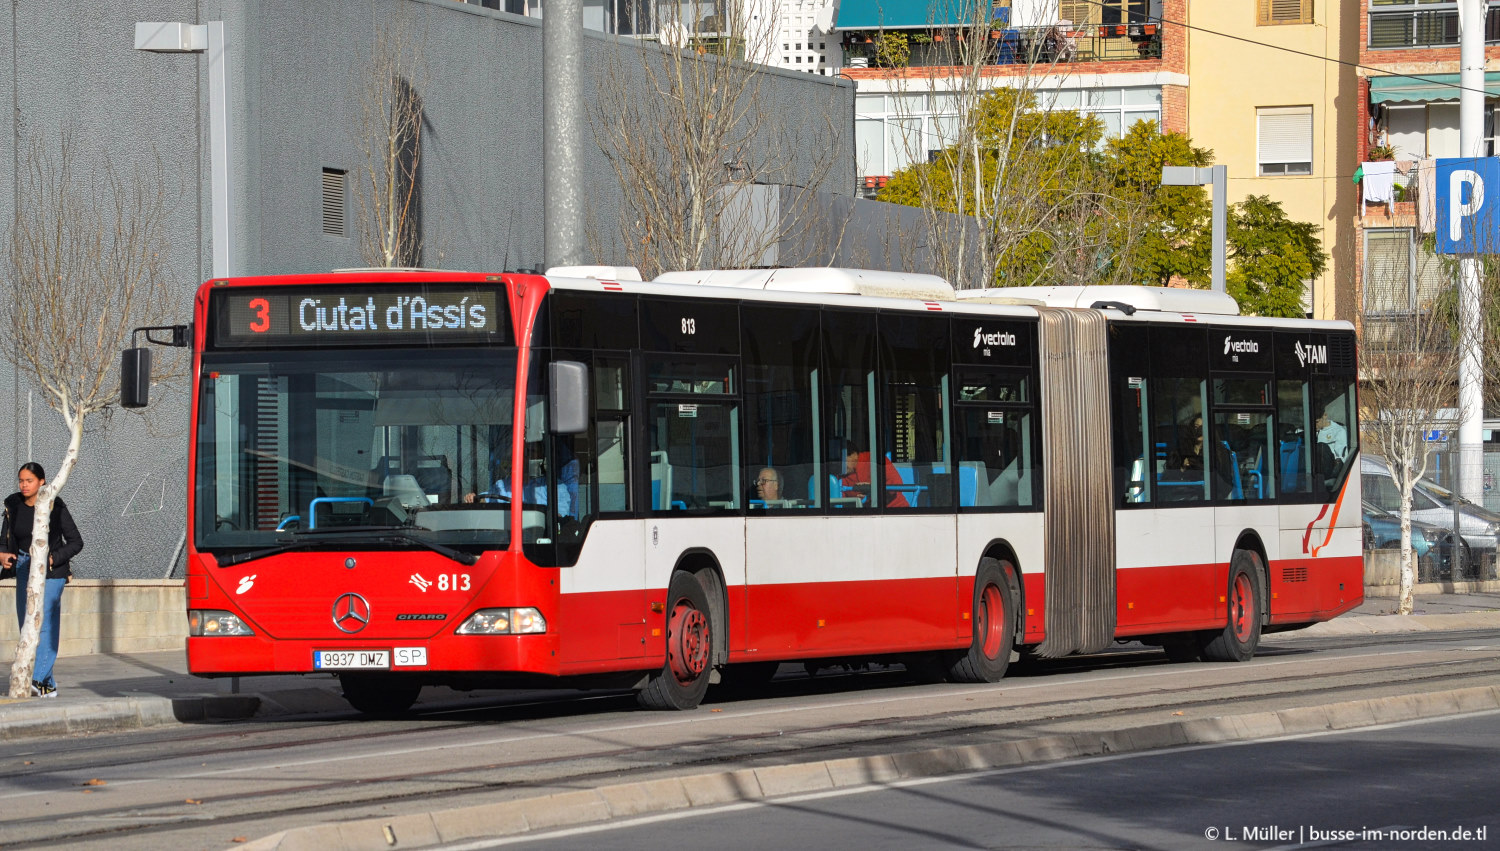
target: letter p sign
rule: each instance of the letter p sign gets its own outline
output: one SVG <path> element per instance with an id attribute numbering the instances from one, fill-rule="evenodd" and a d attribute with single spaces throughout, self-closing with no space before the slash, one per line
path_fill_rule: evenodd
<path id="1" fill-rule="evenodd" d="M 1452 209 L 1449 219 L 1449 239 L 1455 242 L 1462 240 L 1465 219 L 1471 218 L 1482 209 L 1484 197 L 1484 182 L 1478 173 L 1469 169 L 1454 169 L 1449 174 L 1449 188 L 1448 195 Z M 1467 196 L 1468 201 L 1463 200 Z"/>
<path id="2" fill-rule="evenodd" d="M 1500 158 L 1454 158 L 1438 160 L 1436 178 L 1437 252 L 1441 254 L 1500 254 L 1500 208 L 1487 198 L 1486 185 L 1500 192 Z"/>

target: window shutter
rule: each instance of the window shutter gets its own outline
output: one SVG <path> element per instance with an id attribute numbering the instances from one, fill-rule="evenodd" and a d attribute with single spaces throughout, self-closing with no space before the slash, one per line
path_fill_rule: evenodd
<path id="1" fill-rule="evenodd" d="M 1262 109 L 1258 113 L 1259 163 L 1312 163 L 1312 120 L 1311 109 L 1307 107 Z"/>
<path id="2" fill-rule="evenodd" d="M 1257 25 L 1308 23 L 1312 23 L 1312 0 L 1257 0 Z"/>
<path id="3" fill-rule="evenodd" d="M 1070 21 L 1074 29 L 1082 29 L 1090 22 L 1094 4 L 1085 0 L 1061 0 L 1059 7 L 1059 19 Z"/>
<path id="4" fill-rule="evenodd" d="M 1367 313 L 1403 312 L 1410 309 L 1411 263 L 1410 231 L 1400 230 L 1367 231 L 1366 246 L 1366 269 L 1364 279 L 1364 308 Z"/>
<path id="5" fill-rule="evenodd" d="M 345 171 L 326 168 L 322 172 L 322 232 L 327 235 L 346 236 L 345 217 Z"/>

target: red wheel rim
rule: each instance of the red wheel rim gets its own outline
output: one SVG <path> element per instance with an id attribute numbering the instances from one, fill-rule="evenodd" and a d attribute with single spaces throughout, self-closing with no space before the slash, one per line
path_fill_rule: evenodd
<path id="1" fill-rule="evenodd" d="M 987 585 L 981 595 L 977 615 L 976 633 L 980 638 L 982 652 L 985 658 L 994 659 L 999 655 L 1004 637 L 1005 624 L 1003 600 L 998 588 L 993 585 Z"/>
<path id="2" fill-rule="evenodd" d="M 668 664 L 673 675 L 681 684 L 690 684 L 699 678 L 707 668 L 711 643 L 707 618 L 689 602 L 685 600 L 679 602 L 674 608 L 668 623 Z"/>
<path id="3" fill-rule="evenodd" d="M 1236 576 L 1230 602 L 1231 606 L 1231 623 L 1236 639 L 1243 644 L 1250 640 L 1256 616 L 1254 598 L 1249 578 L 1246 574 L 1242 573 Z"/>

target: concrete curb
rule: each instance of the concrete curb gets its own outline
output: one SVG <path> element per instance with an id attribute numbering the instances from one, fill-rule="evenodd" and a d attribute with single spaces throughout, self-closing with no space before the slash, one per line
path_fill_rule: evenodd
<path id="1" fill-rule="evenodd" d="M 1284 635 L 1290 636 L 1320 636 L 1394 634 L 1399 633 L 1457 631 L 1481 629 L 1500 629 L 1500 610 L 1492 611 L 1410 615 L 1381 614 L 1377 615 L 1343 616 Z"/>
<path id="2" fill-rule="evenodd" d="M 1431 717 L 1500 709 L 1500 685 L 1362 700 L 1228 716 L 1185 720 L 1119 730 L 1054 735 L 1025 740 L 943 748 L 881 756 L 851 758 L 660 779 L 419 814 L 321 824 L 287 830 L 234 847 L 248 851 L 381 851 L 478 839 L 521 835 L 535 831 L 599 823 L 613 819 L 701 807 L 767 800 L 784 796 L 1092 756 L 1136 752 L 1181 745 L 1219 743 L 1362 727 Z"/>
<path id="3" fill-rule="evenodd" d="M 0 714 L 0 739 L 9 741 L 27 738 L 147 728 L 166 724 L 238 719 L 252 717 L 260 706 L 260 697 L 252 695 L 226 695 L 171 698 L 148 696 L 83 700 L 29 700 L 6 706 Z"/>
<path id="4" fill-rule="evenodd" d="M 1470 581 L 1418 583 L 1414 585 L 1414 595 L 1427 596 L 1500 592 L 1500 580 L 1474 580 Z M 1365 598 L 1394 598 L 1400 595 L 1400 585 L 1365 585 L 1364 590 Z"/>

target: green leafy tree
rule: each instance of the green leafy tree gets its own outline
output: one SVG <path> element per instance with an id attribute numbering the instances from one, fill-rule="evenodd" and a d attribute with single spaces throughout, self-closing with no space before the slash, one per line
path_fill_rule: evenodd
<path id="1" fill-rule="evenodd" d="M 1161 179 L 1163 166 L 1205 167 L 1212 162 L 1212 150 L 1194 147 L 1186 135 L 1174 132 L 1162 133 L 1155 121 L 1136 122 L 1122 137 L 1108 141 L 1105 151 L 1106 170 L 1111 174 L 1116 203 L 1144 208 L 1147 225 L 1130 254 L 1134 282 L 1164 286 L 1176 279 L 1207 287 L 1210 279 L 1211 251 L 1211 203 L 1203 186 L 1162 186 Z"/>
<path id="2" fill-rule="evenodd" d="M 1081 275 L 1092 279 L 1108 274 L 1117 264 L 1112 254 L 1116 233 L 1123 231 L 1108 203 L 1108 179 L 1097 153 L 1104 130 L 1098 119 L 1069 111 L 1037 110 L 1035 93 L 1017 89 L 997 89 L 980 98 L 959 135 L 961 139 L 928 162 L 918 163 L 897 172 L 878 197 L 882 200 L 975 217 L 980 228 L 974 248 L 978 270 L 959 286 L 1024 285 L 1074 282 Z"/>
<path id="3" fill-rule="evenodd" d="M 1253 195 L 1230 207 L 1227 225 L 1227 252 L 1226 289 L 1240 304 L 1242 312 L 1259 316 L 1294 317 L 1303 315 L 1303 293 L 1305 282 L 1323 274 L 1328 258 L 1322 249 L 1313 224 L 1289 220 L 1281 205 L 1268 197 Z"/>
<path id="4" fill-rule="evenodd" d="M 1210 283 L 1212 246 L 1211 205 L 1205 188 L 1161 185 L 1163 166 L 1204 167 L 1212 162 L 1212 151 L 1194 146 L 1185 134 L 1163 133 L 1155 122 L 1138 122 L 1121 138 L 1105 141 L 1098 119 L 1068 110 L 1039 110 L 1037 92 L 999 88 L 980 97 L 959 135 L 959 141 L 931 159 L 896 172 L 878 198 L 977 218 L 982 272 L 967 286 L 1123 283 L 1163 285 L 1181 281 L 1203 289 Z M 1312 224 L 1289 220 L 1280 204 L 1262 196 L 1252 196 L 1229 209 L 1226 286 L 1246 313 L 1268 316 L 1300 316 L 1304 282 L 1323 273 L 1327 262 Z"/>

